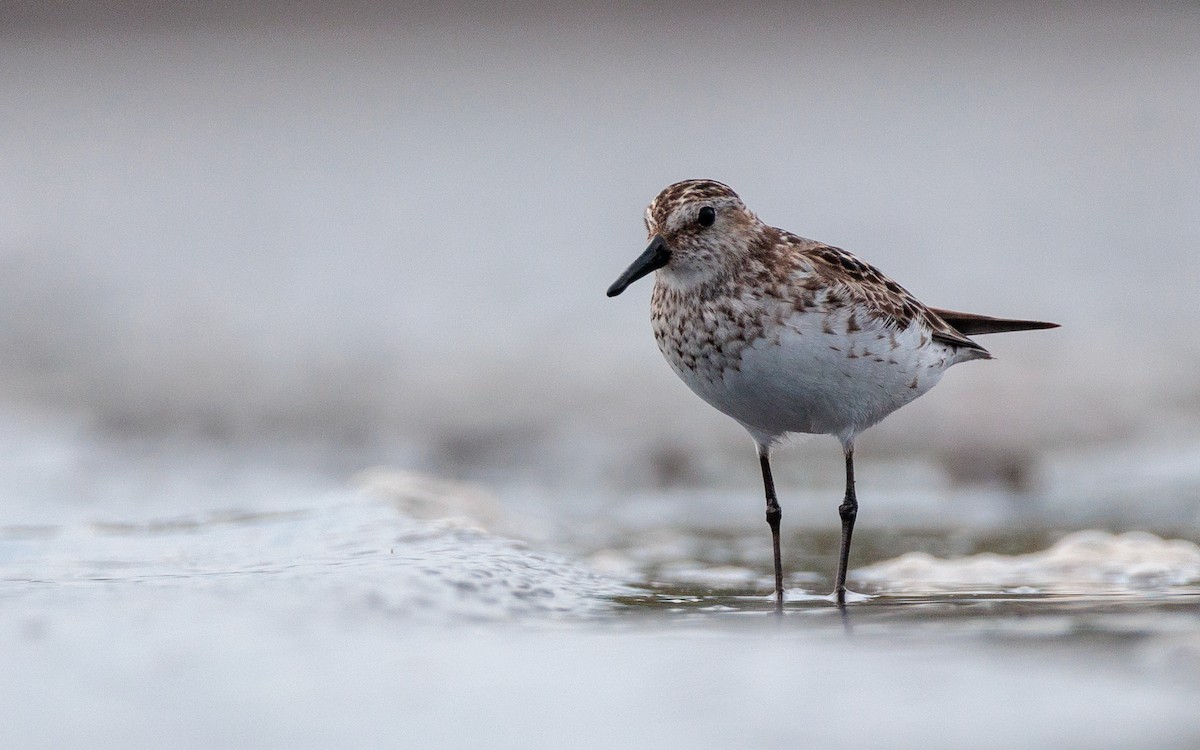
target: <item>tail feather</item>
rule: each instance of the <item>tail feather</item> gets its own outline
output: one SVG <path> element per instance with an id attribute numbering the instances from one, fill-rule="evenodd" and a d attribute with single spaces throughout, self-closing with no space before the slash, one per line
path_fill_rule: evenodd
<path id="1" fill-rule="evenodd" d="M 991 333 L 1056 328 L 1059 324 L 1048 322 L 999 318 L 983 315 L 931 308 L 932 312 L 956 330 L 966 336 Z"/>

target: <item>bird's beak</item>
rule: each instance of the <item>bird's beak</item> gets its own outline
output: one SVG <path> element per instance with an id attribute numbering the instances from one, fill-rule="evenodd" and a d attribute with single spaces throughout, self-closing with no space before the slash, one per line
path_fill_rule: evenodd
<path id="1" fill-rule="evenodd" d="M 670 252 L 665 241 L 661 235 L 655 235 L 646 250 L 633 262 L 607 290 L 607 297 L 613 297 L 619 295 L 632 283 L 655 270 L 665 266 L 670 258 Z"/>

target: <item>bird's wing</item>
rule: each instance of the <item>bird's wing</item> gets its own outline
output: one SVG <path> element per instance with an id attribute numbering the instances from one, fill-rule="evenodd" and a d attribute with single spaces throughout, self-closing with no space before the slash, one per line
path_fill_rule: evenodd
<path id="1" fill-rule="evenodd" d="M 839 248 L 805 240 L 799 251 L 811 265 L 814 273 L 821 277 L 826 285 L 837 288 L 863 306 L 875 317 L 900 331 L 916 322 L 928 328 L 933 339 L 952 346 L 971 349 L 986 353 L 986 350 L 917 299 L 897 283 L 870 264 Z"/>
<path id="2" fill-rule="evenodd" d="M 1030 330 L 1046 329 L 1060 327 L 1056 323 L 1028 320 L 999 318 L 971 313 L 967 313 L 935 308 L 928 309 L 956 330 L 965 335 L 969 335 Z"/>

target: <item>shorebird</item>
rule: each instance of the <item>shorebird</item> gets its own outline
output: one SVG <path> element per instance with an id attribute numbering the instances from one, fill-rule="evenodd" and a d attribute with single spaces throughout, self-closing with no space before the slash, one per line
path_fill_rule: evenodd
<path id="1" fill-rule="evenodd" d="M 854 442 L 857 435 L 932 388 L 951 365 L 992 356 L 971 335 L 1058 327 L 1055 323 L 1000 318 L 928 307 L 872 265 L 843 250 L 764 224 L 727 185 L 711 180 L 688 180 L 668 186 L 649 205 L 644 216 L 650 244 L 607 290 L 609 298 L 620 294 L 635 281 L 656 271 L 651 304 L 651 323 L 659 349 L 678 376 L 707 403 L 741 423 L 756 443 L 766 498 L 766 518 L 772 535 L 776 608 L 782 608 L 784 595 L 779 531 L 782 514 L 770 468 L 771 450 L 789 433 L 830 434 L 840 439 L 845 459 L 845 494 L 839 509 L 841 536 L 834 594 L 839 607 L 845 605 L 847 564 L 858 506 L 854 478 Z"/>

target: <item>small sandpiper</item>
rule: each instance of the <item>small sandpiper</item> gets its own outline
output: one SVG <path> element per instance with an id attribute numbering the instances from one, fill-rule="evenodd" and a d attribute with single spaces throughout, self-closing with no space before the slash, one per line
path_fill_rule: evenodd
<path id="1" fill-rule="evenodd" d="M 647 207 L 645 219 L 650 245 L 606 291 L 613 298 L 641 277 L 657 270 L 651 305 L 651 324 L 660 350 L 676 373 L 698 396 L 745 427 L 756 442 L 766 496 L 766 517 L 773 539 L 776 607 L 782 608 L 784 593 L 779 531 L 781 515 L 769 464 L 771 450 L 788 433 L 830 434 L 840 439 L 845 458 L 846 486 L 840 512 L 841 537 L 834 595 L 839 606 L 845 606 L 847 564 L 857 509 L 853 464 L 856 435 L 931 389 L 951 365 L 992 356 L 968 335 L 1058 327 L 1047 322 L 995 318 L 928 307 L 874 267 L 843 250 L 763 224 L 728 186 L 712 180 L 688 180 L 668 186 Z"/>

